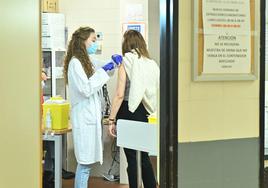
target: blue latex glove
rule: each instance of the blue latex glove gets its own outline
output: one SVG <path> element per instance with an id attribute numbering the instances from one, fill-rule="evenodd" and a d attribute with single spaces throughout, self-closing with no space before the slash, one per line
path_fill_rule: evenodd
<path id="1" fill-rule="evenodd" d="M 111 57 L 114 62 L 115 62 L 117 66 L 121 64 L 123 60 L 123 57 L 121 55 L 115 54 L 113 55 L 111 56 L 113 57 Z"/>
<path id="2" fill-rule="evenodd" d="M 115 67 L 115 66 L 114 62 L 110 62 L 108 63 L 102 67 L 106 72 L 109 71 L 113 70 Z"/>

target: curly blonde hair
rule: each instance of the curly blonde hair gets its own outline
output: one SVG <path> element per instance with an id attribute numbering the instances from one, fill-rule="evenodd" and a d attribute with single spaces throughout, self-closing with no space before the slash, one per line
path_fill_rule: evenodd
<path id="1" fill-rule="evenodd" d="M 95 33 L 95 30 L 89 27 L 80 27 L 80 28 L 76 30 L 73 34 L 68 46 L 67 53 L 64 60 L 64 77 L 67 85 L 68 83 L 68 69 L 70 61 L 73 58 L 71 57 L 75 57 L 80 61 L 83 68 L 88 78 L 94 73 L 94 71 L 92 63 L 88 55 L 86 47 L 85 42 L 89 37 L 91 33 Z"/>

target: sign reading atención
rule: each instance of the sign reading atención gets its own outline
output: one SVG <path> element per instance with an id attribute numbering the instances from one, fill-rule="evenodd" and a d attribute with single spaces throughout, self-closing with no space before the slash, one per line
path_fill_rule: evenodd
<path id="1" fill-rule="evenodd" d="M 203 24 L 204 47 L 203 54 L 203 73 L 208 74 L 218 74 L 247 73 L 251 73 L 251 39 L 250 16 L 250 4 L 249 0 L 202 0 Z"/>

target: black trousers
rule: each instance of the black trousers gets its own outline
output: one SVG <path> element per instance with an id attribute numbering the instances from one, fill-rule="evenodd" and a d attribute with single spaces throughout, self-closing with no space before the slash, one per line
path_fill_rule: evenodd
<path id="1" fill-rule="evenodd" d="M 150 159 L 147 152 L 141 152 L 141 157 L 142 179 L 144 186 L 144 188 L 156 188 L 156 182 L 153 170 Z M 119 110 L 117 115 L 117 119 L 123 119 L 147 122 L 147 117 L 148 113 L 144 107 L 141 103 L 134 113 L 130 112 L 128 109 L 128 102 L 124 100 Z M 132 188 L 137 188 L 137 167 L 136 154 L 136 150 L 135 150 L 124 148 L 124 151 L 127 159 L 128 165 L 127 170 L 129 183 L 129 187 Z"/>

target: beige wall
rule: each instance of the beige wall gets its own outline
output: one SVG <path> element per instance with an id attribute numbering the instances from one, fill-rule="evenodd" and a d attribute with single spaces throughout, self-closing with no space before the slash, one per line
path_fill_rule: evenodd
<path id="1" fill-rule="evenodd" d="M 193 82 L 191 74 L 193 61 L 193 1 L 184 0 L 180 1 L 179 20 L 179 54 L 180 58 L 179 69 L 179 136 L 179 142 L 189 142 L 198 141 L 217 140 L 237 138 L 258 137 L 259 135 L 259 80 L 253 81 L 241 81 L 219 82 Z M 256 28 L 257 34 L 257 41 L 259 37 L 259 24 Z M 259 7 L 259 1 L 257 0 L 256 3 L 256 7 Z M 257 58 L 260 54 L 256 54 Z M 259 18 L 259 12 L 257 11 L 258 16 Z"/>
<path id="2" fill-rule="evenodd" d="M 37 188 L 41 186 L 41 144 L 40 121 L 40 40 L 39 1 L 33 0 L 27 0 L 23 1 L 19 0 L 0 0 L 0 10 L 1 14 L 0 19 L 1 26 L 0 35 L 0 51 L 1 55 L 0 84 L 0 146 L 1 150 L 0 161 L 0 188 Z"/>

